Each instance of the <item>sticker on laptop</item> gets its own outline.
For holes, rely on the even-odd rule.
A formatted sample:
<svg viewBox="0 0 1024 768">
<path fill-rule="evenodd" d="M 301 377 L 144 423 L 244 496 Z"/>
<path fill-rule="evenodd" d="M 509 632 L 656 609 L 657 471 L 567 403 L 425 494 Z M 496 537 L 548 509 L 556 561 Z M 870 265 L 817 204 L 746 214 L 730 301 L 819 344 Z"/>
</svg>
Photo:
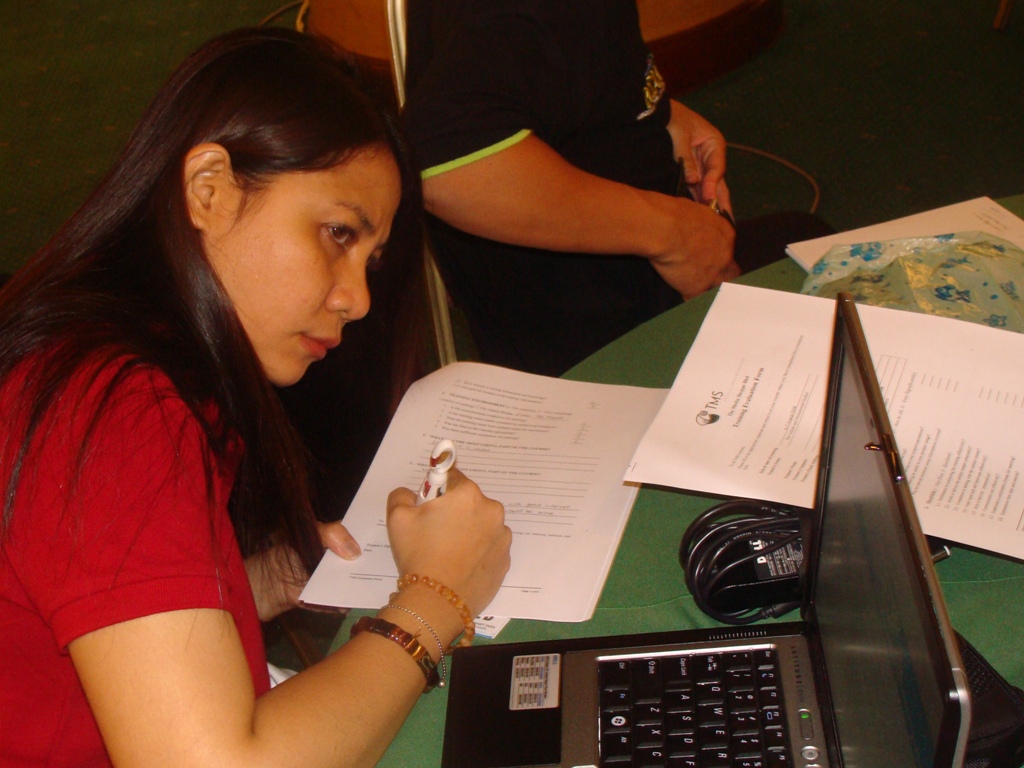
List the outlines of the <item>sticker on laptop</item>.
<svg viewBox="0 0 1024 768">
<path fill-rule="evenodd" d="M 514 711 L 558 708 L 559 704 L 560 678 L 560 666 L 561 656 L 557 654 L 540 654 L 513 657 L 509 708 Z"/>
</svg>

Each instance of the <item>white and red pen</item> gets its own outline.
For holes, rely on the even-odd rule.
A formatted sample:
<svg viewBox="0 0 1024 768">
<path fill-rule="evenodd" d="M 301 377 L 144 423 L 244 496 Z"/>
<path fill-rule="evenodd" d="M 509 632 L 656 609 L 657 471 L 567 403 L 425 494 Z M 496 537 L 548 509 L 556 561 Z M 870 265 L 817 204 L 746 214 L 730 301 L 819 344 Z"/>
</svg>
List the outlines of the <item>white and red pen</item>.
<svg viewBox="0 0 1024 768">
<path fill-rule="evenodd" d="M 430 468 L 417 495 L 417 505 L 422 504 L 444 494 L 446 489 L 449 470 L 453 467 L 456 459 L 456 449 L 454 444 L 451 440 L 443 439 L 436 444 L 430 456 Z"/>
</svg>

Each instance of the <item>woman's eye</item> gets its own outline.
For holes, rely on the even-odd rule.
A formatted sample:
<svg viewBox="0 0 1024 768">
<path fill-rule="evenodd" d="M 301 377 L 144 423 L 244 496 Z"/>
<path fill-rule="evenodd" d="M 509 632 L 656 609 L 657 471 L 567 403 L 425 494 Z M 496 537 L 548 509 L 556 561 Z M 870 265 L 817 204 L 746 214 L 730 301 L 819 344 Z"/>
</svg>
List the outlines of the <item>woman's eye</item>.
<svg viewBox="0 0 1024 768">
<path fill-rule="evenodd" d="M 350 246 L 354 240 L 355 236 L 355 232 L 351 227 L 343 225 L 332 225 L 327 228 L 329 235 L 339 246 L 346 247 Z"/>
</svg>

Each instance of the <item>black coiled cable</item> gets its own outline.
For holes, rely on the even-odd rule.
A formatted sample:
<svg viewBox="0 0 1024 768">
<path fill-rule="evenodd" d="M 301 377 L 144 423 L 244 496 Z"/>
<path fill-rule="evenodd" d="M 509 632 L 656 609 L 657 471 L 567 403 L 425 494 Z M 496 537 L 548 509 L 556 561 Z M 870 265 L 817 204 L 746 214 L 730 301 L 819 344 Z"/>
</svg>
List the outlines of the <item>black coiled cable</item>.
<svg viewBox="0 0 1024 768">
<path fill-rule="evenodd" d="M 735 499 L 715 505 L 696 518 L 687 529 L 680 544 L 679 559 L 685 574 L 685 582 L 698 607 L 709 616 L 723 623 L 743 625 L 767 618 L 775 618 L 801 606 L 799 601 L 783 602 L 775 605 L 747 607 L 732 611 L 722 610 L 714 607 L 714 598 L 725 577 L 738 567 L 800 541 L 801 533 L 798 516 L 791 510 L 772 506 L 755 500 Z M 738 542 L 768 539 L 774 542 L 771 546 L 725 562 L 722 556 Z"/>
</svg>

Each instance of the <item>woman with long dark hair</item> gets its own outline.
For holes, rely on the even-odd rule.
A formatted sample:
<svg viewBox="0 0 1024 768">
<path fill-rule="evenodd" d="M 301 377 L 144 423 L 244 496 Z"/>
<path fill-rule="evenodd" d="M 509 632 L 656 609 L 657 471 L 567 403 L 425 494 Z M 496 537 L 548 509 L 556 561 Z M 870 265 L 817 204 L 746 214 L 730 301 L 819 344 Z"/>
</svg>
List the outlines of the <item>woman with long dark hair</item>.
<svg viewBox="0 0 1024 768">
<path fill-rule="evenodd" d="M 147 110 L 111 172 L 79 211 L 0 291 L 0 512 L 0 713 L 0 753 L 15 762 L 69 765 L 367 765 L 376 762 L 420 693 L 438 682 L 437 663 L 496 592 L 508 568 L 510 538 L 501 507 L 456 471 L 445 496 L 417 508 L 413 492 L 397 488 L 387 500 L 388 528 L 402 586 L 375 618 L 361 619 L 351 640 L 321 663 L 270 690 L 259 623 L 288 608 L 326 545 L 347 558 L 359 550 L 340 524 L 318 524 L 313 511 L 306 454 L 274 390 L 291 385 L 341 341 L 342 329 L 369 311 L 367 272 L 381 263 L 400 280 L 416 274 L 415 249 L 394 246 L 420 225 L 418 177 L 391 117 L 366 96 L 341 58 L 322 43 L 284 29 L 230 32 L 200 48 L 177 70 Z"/>
</svg>

